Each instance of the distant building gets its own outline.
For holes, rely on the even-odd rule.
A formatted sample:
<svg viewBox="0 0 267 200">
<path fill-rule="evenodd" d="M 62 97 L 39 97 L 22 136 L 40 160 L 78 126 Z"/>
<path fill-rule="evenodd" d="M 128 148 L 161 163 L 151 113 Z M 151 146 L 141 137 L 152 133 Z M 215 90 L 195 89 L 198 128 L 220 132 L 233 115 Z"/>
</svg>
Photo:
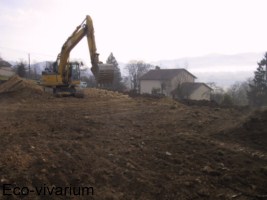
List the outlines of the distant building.
<svg viewBox="0 0 267 200">
<path fill-rule="evenodd" d="M 12 70 L 11 65 L 11 64 L 3 60 L 0 60 L 0 83 L 9 79 L 11 76 L 15 75 L 15 72 Z"/>
<path fill-rule="evenodd" d="M 186 82 L 181 84 L 180 91 L 177 88 L 177 90 L 173 92 L 173 95 L 178 98 L 184 99 L 199 100 L 210 100 L 211 94 L 212 89 L 207 85 L 204 83 L 196 82 L 190 83 L 192 82 Z"/>
<path fill-rule="evenodd" d="M 149 71 L 140 78 L 140 93 L 142 94 L 146 93 L 151 94 L 163 94 L 166 96 L 183 99 L 200 100 L 210 100 L 210 94 L 212 89 L 204 83 L 195 82 L 196 77 L 185 69 L 161 69 L 158 67 L 155 68 L 157 69 Z"/>
</svg>

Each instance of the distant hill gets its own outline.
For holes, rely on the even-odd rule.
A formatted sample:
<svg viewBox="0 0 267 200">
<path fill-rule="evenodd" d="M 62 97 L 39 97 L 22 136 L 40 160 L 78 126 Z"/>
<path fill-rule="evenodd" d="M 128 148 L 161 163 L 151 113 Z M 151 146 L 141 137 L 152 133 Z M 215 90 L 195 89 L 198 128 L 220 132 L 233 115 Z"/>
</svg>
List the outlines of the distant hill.
<svg viewBox="0 0 267 200">
<path fill-rule="evenodd" d="M 190 69 L 198 69 L 202 71 L 232 71 L 248 69 L 253 69 L 255 65 L 256 66 L 257 66 L 257 62 L 263 57 L 264 52 L 260 52 L 262 53 L 246 53 L 230 55 L 216 54 L 212 54 L 204 56 L 198 57 L 186 57 L 178 59 L 170 60 L 162 60 L 154 62 L 151 63 L 151 64 L 160 66 L 165 68 L 186 67 Z"/>
<path fill-rule="evenodd" d="M 197 77 L 197 81 L 202 82 L 215 82 L 219 86 L 226 88 L 237 82 L 245 81 L 249 78 L 253 77 L 255 69 L 258 67 L 257 64 L 262 58 L 265 52 L 259 53 L 245 53 L 230 55 L 216 54 L 212 54 L 204 56 L 198 57 L 186 57 L 177 59 L 169 60 L 162 60 L 151 62 L 149 63 L 155 66 L 159 66 L 161 69 L 178 68 L 185 68 L 192 73 Z M 118 62 L 123 76 L 127 74 L 127 73 L 124 69 L 127 63 Z"/>
<path fill-rule="evenodd" d="M 244 81 L 249 78 L 253 77 L 253 73 L 257 67 L 257 63 L 262 59 L 264 52 L 260 53 L 246 53 L 231 55 L 213 54 L 200 57 L 186 57 L 178 59 L 170 60 L 162 60 L 150 63 L 159 66 L 162 68 L 185 68 L 192 73 L 198 77 L 197 81 L 206 82 L 214 82 L 218 85 L 224 87 L 228 87 L 237 81 Z"/>
</svg>

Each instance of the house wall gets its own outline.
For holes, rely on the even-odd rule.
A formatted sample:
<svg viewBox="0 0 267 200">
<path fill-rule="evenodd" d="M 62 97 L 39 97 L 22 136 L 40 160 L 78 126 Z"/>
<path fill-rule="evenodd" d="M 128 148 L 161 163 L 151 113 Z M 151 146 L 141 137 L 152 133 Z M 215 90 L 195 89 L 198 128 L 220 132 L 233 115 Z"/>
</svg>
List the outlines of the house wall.
<svg viewBox="0 0 267 200">
<path fill-rule="evenodd" d="M 1 67 L 0 70 L 0 75 L 10 77 L 14 75 L 15 74 L 13 70 L 12 72 L 12 69 L 9 67 Z"/>
<path fill-rule="evenodd" d="M 8 78 L 16 74 L 14 73 L 16 72 L 12 71 L 12 69 L 10 67 L 1 67 L 0 70 L 0 80 L 8 80 Z"/>
<path fill-rule="evenodd" d="M 161 81 L 157 80 L 141 80 L 140 83 L 140 93 L 142 94 L 147 93 L 151 94 L 153 88 L 160 89 L 161 91 Z"/>
<path fill-rule="evenodd" d="M 153 88 L 158 89 L 164 94 L 167 96 L 172 96 L 171 93 L 174 89 L 176 89 L 178 85 L 184 82 L 194 82 L 194 77 L 186 72 L 187 71 L 182 71 L 175 77 L 171 80 L 170 81 L 166 80 L 141 80 L 140 83 L 140 93 L 142 94 L 147 93 L 151 94 Z M 163 92 L 162 89 L 162 83 L 164 85 Z"/>
<path fill-rule="evenodd" d="M 171 96 L 171 92 L 178 87 L 179 84 L 186 82 L 194 82 L 194 80 L 195 80 L 193 76 L 189 74 L 185 71 L 181 71 L 183 72 L 180 72 L 177 76 L 172 79 L 170 83 L 170 87 L 167 90 L 168 96 Z"/>
<path fill-rule="evenodd" d="M 191 95 L 190 94 L 189 99 L 194 100 L 210 100 L 211 93 L 211 89 L 205 86 L 206 85 L 201 85 L 197 90 L 193 91 Z"/>
</svg>

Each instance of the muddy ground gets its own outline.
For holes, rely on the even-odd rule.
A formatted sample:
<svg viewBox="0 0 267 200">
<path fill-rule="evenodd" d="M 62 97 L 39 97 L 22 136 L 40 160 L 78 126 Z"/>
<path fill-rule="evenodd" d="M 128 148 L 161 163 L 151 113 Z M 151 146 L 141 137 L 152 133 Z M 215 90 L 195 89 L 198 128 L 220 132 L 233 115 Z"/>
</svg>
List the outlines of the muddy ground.
<svg viewBox="0 0 267 200">
<path fill-rule="evenodd" d="M 234 199 L 267 199 L 267 111 L 261 111 L 253 112 L 244 108 L 225 108 L 205 106 L 188 106 L 166 98 L 158 99 L 140 97 L 134 98 L 117 93 L 94 89 L 85 89 L 85 98 L 81 99 L 71 97 L 57 98 L 44 94 L 34 87 L 29 89 L 27 85 L 17 91 L 0 94 L 0 149 L 1 153 L 0 160 L 0 199 L 103 199 L 107 200 L 118 199 L 128 200 L 133 199 Z M 3 195 L 3 184 L 11 184 L 10 188 L 15 186 L 32 188 L 41 187 L 93 187 L 93 195 L 83 196 L 38 195 L 34 192 L 27 195 Z"/>
</svg>

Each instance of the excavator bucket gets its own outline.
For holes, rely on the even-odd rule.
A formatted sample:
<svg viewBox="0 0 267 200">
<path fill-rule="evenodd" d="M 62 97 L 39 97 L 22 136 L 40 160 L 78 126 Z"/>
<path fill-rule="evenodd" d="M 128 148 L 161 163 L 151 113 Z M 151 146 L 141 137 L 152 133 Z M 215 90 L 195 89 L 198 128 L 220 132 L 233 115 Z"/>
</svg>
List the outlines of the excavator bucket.
<svg viewBox="0 0 267 200">
<path fill-rule="evenodd" d="M 113 65 L 111 64 L 98 64 L 98 69 L 97 82 L 100 84 L 111 84 L 113 82 L 115 69 Z"/>
</svg>

